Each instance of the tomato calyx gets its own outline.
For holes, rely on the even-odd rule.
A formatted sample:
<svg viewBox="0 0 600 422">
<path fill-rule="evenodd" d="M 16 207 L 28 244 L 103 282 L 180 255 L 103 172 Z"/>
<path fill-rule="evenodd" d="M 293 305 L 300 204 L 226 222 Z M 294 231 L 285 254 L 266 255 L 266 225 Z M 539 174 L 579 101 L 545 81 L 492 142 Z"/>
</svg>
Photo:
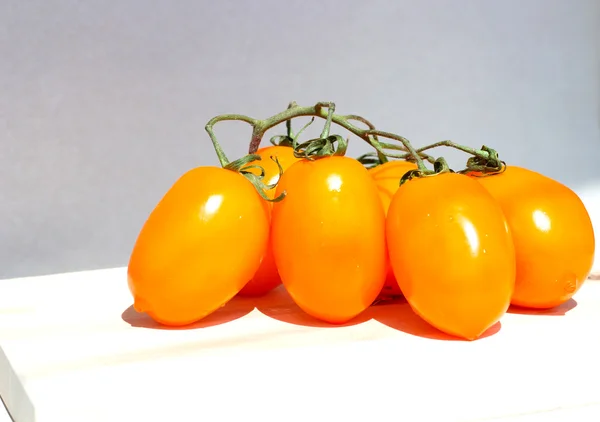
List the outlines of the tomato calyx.
<svg viewBox="0 0 600 422">
<path fill-rule="evenodd" d="M 296 139 L 293 140 L 294 156 L 312 161 L 317 159 L 336 155 L 339 156 L 344 156 L 347 150 L 348 145 L 348 141 L 339 135 L 331 135 L 329 134 L 335 108 L 335 104 L 329 104 L 328 113 L 324 127 L 320 137 L 298 144 Z"/>
<path fill-rule="evenodd" d="M 292 121 L 291 119 L 286 121 L 286 135 L 276 135 L 270 138 L 270 142 L 272 145 L 277 146 L 294 147 L 295 143 L 304 130 L 310 126 L 314 122 L 315 118 L 314 115 L 311 120 L 301 128 L 299 132 L 295 134 L 293 132 L 291 123 Z M 292 101 L 288 107 L 288 110 L 293 107 L 297 105 Z"/>
<path fill-rule="evenodd" d="M 362 165 L 368 169 L 370 169 L 378 166 L 384 163 L 384 162 L 381 158 L 377 153 L 370 152 L 362 155 L 356 158 L 356 160 L 362 164 Z"/>
<path fill-rule="evenodd" d="M 224 169 L 233 171 L 242 174 L 245 178 L 249 180 L 263 199 L 270 202 L 278 202 L 284 199 L 286 194 L 284 191 L 278 196 L 272 199 L 266 195 L 265 191 L 273 189 L 277 186 L 277 184 L 283 173 L 283 169 L 276 156 L 270 156 L 270 159 L 274 161 L 277 165 L 279 170 L 279 176 L 276 183 L 266 184 L 264 181 L 265 172 L 262 166 L 250 163 L 262 160 L 261 156 L 256 154 L 249 154 L 223 166 Z M 249 170 L 255 169 L 261 172 L 257 175 Z"/>
<path fill-rule="evenodd" d="M 291 121 L 288 120 L 286 123 L 288 127 L 288 133 L 285 135 L 275 135 L 270 139 L 270 143 L 276 146 L 284 146 L 293 148 L 296 143 L 298 138 L 307 127 L 314 122 L 315 118 L 314 117 L 306 124 L 305 124 L 297 134 L 293 134 L 291 127 Z"/>
<path fill-rule="evenodd" d="M 277 146 L 292 147 L 294 139 L 288 135 L 273 135 L 275 136 L 271 137 L 270 142 L 272 145 Z"/>
<path fill-rule="evenodd" d="M 455 173 L 455 171 L 450 168 L 447 162 L 444 157 L 439 157 L 434 163 L 434 170 L 425 169 L 425 170 L 419 168 L 407 171 L 402 177 L 399 182 L 399 186 L 401 186 L 408 181 L 417 178 L 421 178 L 435 176 L 446 173 Z"/>
<path fill-rule="evenodd" d="M 373 152 L 369 152 L 359 156 L 355 159 L 359 162 L 367 169 L 371 169 L 386 163 L 390 161 L 384 156 L 385 160 L 382 160 L 381 154 Z M 412 156 L 408 156 L 398 161 L 404 161 L 414 163 L 417 161 Z M 432 160 L 432 163 L 435 163 L 435 160 Z"/>
<path fill-rule="evenodd" d="M 497 151 L 484 145 L 479 150 L 487 153 L 488 157 L 477 155 L 470 157 L 467 161 L 465 170 L 460 171 L 460 173 L 478 173 L 482 177 L 501 173 L 505 171 L 506 167 L 506 163 L 500 160 Z"/>
<path fill-rule="evenodd" d="M 313 160 L 333 156 L 344 156 L 347 150 L 348 141 L 339 135 L 331 135 L 324 138 L 318 138 L 307 141 L 301 144 L 297 144 L 294 148 L 294 155 L 299 158 L 303 158 L 309 160 Z"/>
</svg>

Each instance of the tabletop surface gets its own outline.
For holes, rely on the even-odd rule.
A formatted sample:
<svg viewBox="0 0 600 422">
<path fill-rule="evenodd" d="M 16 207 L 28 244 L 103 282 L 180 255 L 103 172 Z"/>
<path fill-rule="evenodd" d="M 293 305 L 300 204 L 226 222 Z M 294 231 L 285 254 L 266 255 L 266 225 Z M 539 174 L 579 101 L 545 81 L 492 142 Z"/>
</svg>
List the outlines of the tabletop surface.
<svg viewBox="0 0 600 422">
<path fill-rule="evenodd" d="M 478 421 L 510 417 L 512 421 L 555 420 L 600 420 L 600 331 L 600 282 L 588 280 L 573 300 L 550 312 L 525 314 L 513 309 L 480 340 L 469 342 L 453 339 L 432 328 L 416 316 L 405 301 L 372 307 L 347 326 L 331 327 L 304 315 L 281 288 L 258 300 L 236 298 L 203 321 L 185 329 L 165 329 L 133 310 L 124 268 L 9 280 L 0 280 L 0 394 L 16 422 L 214 421 L 249 420 L 324 421 L 366 419 L 424 421 Z"/>
</svg>

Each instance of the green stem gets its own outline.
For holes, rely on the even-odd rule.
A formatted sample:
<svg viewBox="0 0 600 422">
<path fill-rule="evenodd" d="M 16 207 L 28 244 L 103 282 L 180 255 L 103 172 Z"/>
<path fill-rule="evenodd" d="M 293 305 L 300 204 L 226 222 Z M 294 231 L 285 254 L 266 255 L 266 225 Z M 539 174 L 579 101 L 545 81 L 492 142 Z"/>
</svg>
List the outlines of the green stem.
<svg viewBox="0 0 600 422">
<path fill-rule="evenodd" d="M 261 141 L 266 131 L 284 122 L 288 122 L 293 118 L 309 116 L 318 117 L 326 120 L 331 112 L 331 122 L 345 129 L 351 133 L 369 143 L 377 152 L 383 162 L 387 161 L 388 154 L 383 152 L 383 148 L 399 149 L 404 151 L 408 151 L 404 145 L 379 144 L 376 134 L 369 134 L 369 131 L 374 130 L 374 125 L 364 118 L 356 115 L 350 115 L 346 116 L 334 114 L 330 109 L 334 107 L 334 103 L 328 102 L 320 102 L 313 106 L 304 107 L 298 106 L 295 102 L 291 102 L 286 110 L 263 120 L 254 119 L 247 116 L 236 114 L 226 114 L 212 118 L 206 125 L 205 129 L 208 133 L 213 143 L 216 152 L 222 165 L 226 165 L 228 162 L 227 158 L 216 139 L 214 132 L 214 125 L 220 121 L 235 120 L 244 121 L 250 124 L 253 128 L 249 149 L 249 154 L 253 154 L 257 151 Z M 366 125 L 369 129 L 361 129 L 350 122 L 354 120 L 360 122 Z"/>
<path fill-rule="evenodd" d="M 484 159 L 490 159 L 490 153 L 484 150 L 479 150 L 469 147 L 461 145 L 449 140 L 444 140 L 418 149 L 419 152 L 425 151 L 431 149 L 442 146 L 455 148 L 456 149 Z"/>
<path fill-rule="evenodd" d="M 493 157 L 485 146 L 481 149 L 477 149 L 455 143 L 456 142 L 446 140 L 438 142 L 416 149 L 420 156 L 431 163 L 435 162 L 432 156 L 424 153 L 424 151 L 443 146 L 454 148 L 472 155 L 482 160 L 493 160 Z M 403 159 L 405 160 L 413 156 L 411 153 L 398 154 L 388 153 L 387 156 L 391 158 Z M 380 143 L 383 148 L 390 149 L 400 149 L 398 146 L 391 144 Z"/>
<path fill-rule="evenodd" d="M 438 147 L 450 147 L 467 153 L 473 156 L 467 160 L 467 165 L 465 169 L 457 172 L 459 173 L 463 173 L 471 171 L 478 171 L 487 174 L 492 174 L 504 171 L 506 166 L 504 162 L 499 159 L 497 151 L 484 145 L 479 149 L 472 148 L 467 146 L 461 145 L 449 140 L 445 140 L 422 147 L 417 150 L 420 153 L 427 150 Z M 399 158 L 405 158 L 405 154 L 397 156 Z"/>
<path fill-rule="evenodd" d="M 326 105 L 328 109 L 327 118 L 323 130 L 321 134 L 321 138 L 327 138 L 329 135 L 332 119 L 335 109 L 335 104 L 333 103 L 327 103 Z M 316 105 L 321 107 L 324 105 L 322 104 L 318 104 Z"/>
<path fill-rule="evenodd" d="M 209 135 L 218 158 L 222 167 L 226 167 L 229 163 L 229 160 L 227 158 L 214 133 L 213 126 L 217 123 L 223 121 L 243 121 L 248 123 L 254 126 L 257 124 L 257 120 L 247 116 L 238 114 L 224 114 L 213 118 L 206 124 L 205 129 Z M 254 154 L 255 150 L 252 154 Z"/>
<path fill-rule="evenodd" d="M 356 158 L 356 160 L 362 164 L 368 169 L 373 168 L 382 164 L 384 164 L 380 159 L 377 153 L 369 152 L 368 152 Z"/>
<path fill-rule="evenodd" d="M 245 121 L 253 127 L 249 150 L 249 154 L 254 154 L 258 149 L 261 141 L 266 131 L 286 121 L 288 132 L 287 138 L 292 138 L 291 125 L 290 121 L 294 118 L 309 116 L 322 118 L 328 120 L 322 134 L 329 134 L 331 123 L 334 123 L 370 144 L 376 151 L 381 163 L 388 162 L 388 157 L 406 159 L 412 157 L 421 171 L 429 172 L 423 162 L 423 158 L 431 163 L 435 162 L 434 158 L 421 152 L 425 149 L 415 150 L 406 138 L 387 132 L 378 131 L 372 123 L 363 117 L 354 114 L 344 115 L 335 114 L 335 104 L 331 102 L 320 102 L 312 106 L 302 107 L 294 102 L 290 102 L 287 109 L 266 119 L 261 120 L 238 114 L 228 114 L 215 117 L 208 122 L 205 128 L 209 135 L 222 166 L 227 165 L 228 161 L 226 155 L 216 139 L 214 132 L 214 124 L 223 121 L 232 120 Z M 401 145 L 379 142 L 379 136 L 399 141 Z M 398 150 L 408 152 L 403 154 L 384 153 L 384 149 Z M 356 121 L 366 125 L 367 129 L 362 129 L 350 122 Z M 323 140 L 329 136 L 320 136 Z M 295 139 L 299 134 L 293 136 Z"/>
<path fill-rule="evenodd" d="M 323 109 L 333 103 L 321 102 L 311 107 L 303 107 L 296 105 L 264 120 L 258 120 L 255 122 L 249 149 L 250 154 L 256 152 L 265 132 L 271 128 L 291 119 L 299 117 L 312 116 L 327 119 L 329 112 Z M 351 123 L 343 116 L 333 114 L 331 118 L 332 122 L 342 127 L 357 136 L 368 142 L 370 142 L 364 134 L 365 131 L 355 126 Z"/>
<path fill-rule="evenodd" d="M 354 120 L 362 123 L 367 126 L 369 130 L 376 130 L 375 126 L 368 120 L 361 116 L 350 114 L 352 115 L 346 115 L 343 117 L 347 120 Z M 379 145 L 384 148 L 405 150 L 403 145 L 387 144 L 381 143 L 376 135 L 372 136 L 376 142 L 379 142 Z M 380 164 L 383 164 L 389 161 L 387 156 L 380 150 L 376 149 L 376 153 Z"/>
<path fill-rule="evenodd" d="M 294 141 L 308 126 L 314 122 L 314 116 L 305 126 L 301 128 L 299 132 L 295 134 L 292 129 L 292 119 L 286 121 L 286 135 L 275 135 L 270 138 L 270 143 L 275 146 L 282 146 L 293 147 Z M 289 109 L 298 105 L 293 101 L 288 104 L 288 109 Z"/>
<path fill-rule="evenodd" d="M 294 135 L 292 129 L 292 123 L 291 125 L 292 120 L 291 119 L 286 121 L 286 125 L 287 137 L 290 139 L 294 139 Z M 293 101 L 289 103 L 288 108 L 289 109 L 297 106 L 297 102 Z"/>
<path fill-rule="evenodd" d="M 467 167 L 464 171 L 475 170 L 487 173 L 502 171 L 505 167 L 494 150 L 485 146 L 480 149 L 476 149 L 460 145 L 448 140 L 435 143 L 418 149 L 414 148 L 408 139 L 396 134 L 375 129 L 374 125 L 367 120 L 357 115 L 348 115 L 344 116 L 335 114 L 335 104 L 331 102 L 320 102 L 311 107 L 302 107 L 291 101 L 286 110 L 264 120 L 260 120 L 238 114 L 227 114 L 214 117 L 206 124 L 205 129 L 210 137 L 222 167 L 242 172 L 242 168 L 261 168 L 257 166 L 247 166 L 250 162 L 261 158 L 255 154 L 266 131 L 286 121 L 287 133 L 287 140 L 292 140 L 295 156 L 313 159 L 333 155 L 344 155 L 347 147 L 347 142 L 340 135 L 330 135 L 331 124 L 335 123 L 370 144 L 377 152 L 378 160 L 382 163 L 386 162 L 388 157 L 407 159 L 412 158 L 417 165 L 417 169 L 409 172 L 401 179 L 401 184 L 415 177 L 423 177 L 452 171 L 442 157 L 435 160 L 423 151 L 442 146 L 452 147 L 473 155 L 467 162 Z M 214 125 L 220 121 L 236 121 L 248 122 L 253 128 L 248 155 L 233 163 L 229 162 L 214 133 Z M 320 137 L 299 145 L 291 127 L 291 119 L 304 116 L 311 116 L 326 119 L 326 123 Z M 266 187 L 262 182 L 262 176 L 253 177 L 247 170 L 243 172 L 259 189 Z M 401 146 L 380 142 L 379 137 L 391 139 L 400 142 Z M 404 154 L 383 153 L 384 148 L 408 151 Z M 352 120 L 365 124 L 368 128 L 363 130 L 351 123 Z M 434 163 L 434 169 L 430 170 L 425 165 L 423 158 Z M 281 200 L 283 196 L 275 200 Z"/>
<path fill-rule="evenodd" d="M 321 107 L 325 105 L 328 107 L 328 113 L 326 123 L 320 137 L 318 138 L 307 141 L 299 145 L 295 137 L 293 141 L 294 156 L 300 158 L 311 160 L 327 157 L 335 155 L 341 156 L 345 155 L 347 149 L 348 143 L 341 135 L 329 135 L 333 115 L 334 115 L 335 106 L 332 102 L 327 104 L 321 104 Z"/>
<path fill-rule="evenodd" d="M 431 172 L 425 165 L 419 153 L 415 150 L 410 141 L 402 136 L 387 132 L 378 130 L 370 130 L 365 132 L 368 135 L 375 135 L 387 138 L 396 140 L 402 143 L 406 149 L 407 149 L 417 165 L 419 171 L 425 174 Z"/>
<path fill-rule="evenodd" d="M 261 155 L 249 154 L 222 167 L 227 170 L 230 170 L 239 173 L 247 179 L 252 184 L 263 199 L 270 202 L 277 202 L 282 200 L 285 196 L 285 192 L 272 199 L 265 193 L 265 190 L 274 189 L 277 183 L 267 185 L 264 181 L 265 172 L 262 166 L 250 163 L 257 161 L 262 161 Z M 277 164 L 280 178 L 283 173 L 283 169 L 279 162 L 277 157 L 272 156 L 271 159 Z M 251 170 L 258 170 L 260 174 L 254 174 Z"/>
</svg>

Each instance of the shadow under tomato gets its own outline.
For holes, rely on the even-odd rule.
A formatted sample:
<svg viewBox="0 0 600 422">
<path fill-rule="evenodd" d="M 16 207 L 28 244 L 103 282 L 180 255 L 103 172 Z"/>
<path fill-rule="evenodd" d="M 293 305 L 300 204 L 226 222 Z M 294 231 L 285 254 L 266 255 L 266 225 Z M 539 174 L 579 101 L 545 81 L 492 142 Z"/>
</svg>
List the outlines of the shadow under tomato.
<svg viewBox="0 0 600 422">
<path fill-rule="evenodd" d="M 123 311 L 121 316 L 122 320 L 128 323 L 133 327 L 151 329 L 174 330 L 184 330 L 206 328 L 223 324 L 243 317 L 253 311 L 255 307 L 253 298 L 237 297 L 233 297 L 227 304 L 201 320 L 188 325 L 176 327 L 168 326 L 163 325 L 153 320 L 148 314 L 137 312 L 132 305 Z"/>
<path fill-rule="evenodd" d="M 571 310 L 577 306 L 577 302 L 572 298 L 566 302 L 562 304 L 552 308 L 548 309 L 535 309 L 511 305 L 507 312 L 512 314 L 531 315 L 561 316 L 563 316 Z"/>
<path fill-rule="evenodd" d="M 357 325 L 371 320 L 375 320 L 393 329 L 412 335 L 431 339 L 453 341 L 467 341 L 460 338 L 443 333 L 432 326 L 416 315 L 404 297 L 396 297 L 392 299 L 384 299 L 380 298 L 371 306 L 355 318 L 343 324 L 332 324 L 321 321 L 305 313 L 295 303 L 282 285 L 264 296 L 256 299 L 256 309 L 265 315 L 279 321 L 291 324 L 311 327 L 330 328 L 343 327 Z M 488 337 L 500 331 L 502 325 L 498 322 L 484 333 L 480 338 Z"/>
<path fill-rule="evenodd" d="M 432 326 L 416 314 L 405 299 L 403 298 L 388 302 L 383 302 L 377 306 L 377 313 L 374 319 L 383 324 L 389 327 L 408 334 L 429 339 L 451 341 L 469 341 L 462 338 L 450 335 L 443 332 Z M 478 339 L 489 337 L 497 333 L 501 330 L 501 323 L 497 322 L 479 337 Z"/>
<path fill-rule="evenodd" d="M 343 327 L 356 325 L 372 319 L 372 315 L 369 315 L 370 308 L 347 323 L 341 324 L 331 324 L 317 319 L 304 312 L 293 300 L 282 284 L 265 295 L 261 297 L 254 298 L 256 309 L 266 316 L 279 321 L 291 324 L 311 327 L 328 328 Z"/>
</svg>

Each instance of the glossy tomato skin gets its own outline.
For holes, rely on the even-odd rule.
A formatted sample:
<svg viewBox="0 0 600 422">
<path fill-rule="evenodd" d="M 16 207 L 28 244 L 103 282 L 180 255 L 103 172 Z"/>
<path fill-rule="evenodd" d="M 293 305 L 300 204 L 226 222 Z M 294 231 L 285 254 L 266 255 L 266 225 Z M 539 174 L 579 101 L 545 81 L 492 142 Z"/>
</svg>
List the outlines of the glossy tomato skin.
<svg viewBox="0 0 600 422">
<path fill-rule="evenodd" d="M 202 319 L 223 305 L 239 292 L 258 269 L 267 249 L 269 228 L 269 209 L 251 183 L 239 173 L 216 167 L 198 167 L 187 172 L 176 181 L 151 213 L 140 231 L 132 252 L 128 267 L 128 284 L 134 299 L 134 307 L 139 312 L 145 312 L 161 324 L 175 326 L 186 325 Z M 242 234 L 246 240 L 240 241 Z"/>
<path fill-rule="evenodd" d="M 475 179 L 488 190 L 501 206 L 511 229 L 516 251 L 517 263 L 516 284 L 512 304 L 524 307 L 544 309 L 554 307 L 568 301 L 580 288 L 588 276 L 593 265 L 595 250 L 595 237 L 590 217 L 582 201 L 571 189 L 556 181 L 531 170 L 515 166 L 508 166 L 503 173 L 481 177 Z"/>
<path fill-rule="evenodd" d="M 252 297 L 256 297 L 264 295 L 282 283 L 276 266 L 271 243 L 269 242 L 265 257 L 260 267 L 253 277 L 244 287 L 239 293 L 240 296 Z M 261 156 L 261 160 L 253 163 L 259 165 L 264 169 L 265 173 L 263 180 L 267 185 L 276 183 L 279 178 L 279 168 L 276 163 L 269 157 L 276 156 L 284 172 L 292 165 L 300 159 L 294 156 L 293 148 L 285 146 L 267 146 L 259 149 L 256 154 Z M 276 189 L 270 189 L 265 192 L 269 198 L 274 199 Z M 272 203 L 268 202 L 270 208 Z"/>
<path fill-rule="evenodd" d="M 398 189 L 400 180 L 407 171 L 417 169 L 417 164 L 404 160 L 389 161 L 368 170 L 375 181 L 382 204 L 386 215 L 392 198 Z M 386 279 L 381 292 L 381 296 L 398 296 L 403 295 L 395 278 L 388 259 L 387 264 Z"/>
<path fill-rule="evenodd" d="M 393 161 L 389 161 L 380 165 L 370 168 L 369 172 L 375 181 L 378 192 L 385 210 L 386 214 L 392 199 L 399 187 L 400 180 L 408 171 L 417 169 L 417 165 L 411 162 L 402 160 L 395 160 Z"/>
<path fill-rule="evenodd" d="M 279 177 L 279 169 L 275 161 L 274 161 L 269 157 L 276 156 L 283 170 L 284 171 L 296 162 L 300 160 L 300 158 L 295 157 L 293 148 L 286 146 L 269 146 L 258 149 L 256 153 L 257 155 L 261 156 L 261 160 L 254 162 L 265 170 L 264 182 L 267 184 L 273 184 L 277 182 Z M 271 198 L 275 198 L 275 189 L 267 191 L 267 195 Z"/>
<path fill-rule="evenodd" d="M 508 225 L 499 205 L 481 185 L 467 176 L 454 173 L 444 173 L 430 177 L 412 179 L 400 187 L 391 202 L 387 217 L 386 230 L 391 265 L 403 293 L 413 310 L 426 321 L 445 333 L 470 340 L 478 338 L 501 318 L 508 309 L 514 289 L 516 268 L 514 247 Z"/>
<path fill-rule="evenodd" d="M 311 161 L 303 159 L 291 166 L 284 174 L 277 188 L 278 193 L 284 191 L 288 194 L 284 200 L 273 205 L 272 226 L 271 236 L 277 265 L 283 284 L 297 305 L 311 316 L 330 323 L 339 324 L 349 321 L 370 306 L 381 290 L 385 279 L 385 215 L 373 180 L 367 170 L 355 159 L 341 156 L 332 156 Z"/>
</svg>

